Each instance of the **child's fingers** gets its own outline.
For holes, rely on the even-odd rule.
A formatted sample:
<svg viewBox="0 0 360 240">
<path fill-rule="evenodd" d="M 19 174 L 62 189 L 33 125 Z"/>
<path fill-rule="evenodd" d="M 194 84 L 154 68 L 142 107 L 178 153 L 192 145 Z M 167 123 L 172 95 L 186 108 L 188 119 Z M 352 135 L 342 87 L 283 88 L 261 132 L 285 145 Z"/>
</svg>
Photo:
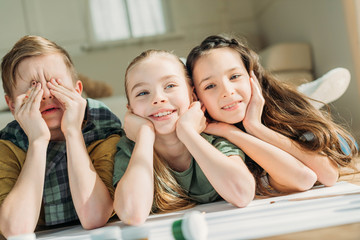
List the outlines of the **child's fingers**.
<svg viewBox="0 0 360 240">
<path fill-rule="evenodd" d="M 28 101 L 33 101 L 35 97 L 35 96 L 41 88 L 41 83 L 37 83 L 31 87 L 30 92 L 31 93 L 27 94 L 27 97 L 26 97 Z"/>
<path fill-rule="evenodd" d="M 28 98 L 32 91 L 33 91 L 34 87 L 33 85 L 32 87 L 27 90 L 25 94 L 26 96 L 24 97 Z"/>
<path fill-rule="evenodd" d="M 26 100 L 25 101 L 24 106 L 24 110 L 29 111 L 31 111 L 34 104 L 35 100 L 39 93 L 41 89 L 41 85 L 42 84 L 38 83 L 33 87 L 32 86 L 32 90 L 30 94 Z"/>
<path fill-rule="evenodd" d="M 32 86 L 27 90 L 23 99 L 23 102 L 21 103 L 26 104 L 24 103 L 28 102 L 32 95 L 34 91 L 35 87 L 35 86 L 36 85 Z"/>
<path fill-rule="evenodd" d="M 252 92 L 252 95 L 262 96 L 261 87 L 256 77 L 255 78 L 251 77 L 250 79 Z"/>
<path fill-rule="evenodd" d="M 25 94 L 20 94 L 22 95 L 17 96 L 15 100 L 14 107 L 15 112 L 18 112 L 21 107 L 22 106 L 24 105 L 26 100 L 24 99 L 29 97 Z"/>
<path fill-rule="evenodd" d="M 253 70 L 250 72 L 250 74 L 251 78 L 257 83 L 260 88 L 260 86 L 259 82 Z"/>
<path fill-rule="evenodd" d="M 60 79 L 52 79 L 51 83 L 57 87 L 59 88 L 56 88 L 65 92 L 72 93 L 79 93 L 74 90 L 76 89 L 66 87 L 63 83 L 64 82 Z"/>
<path fill-rule="evenodd" d="M 30 90 L 29 88 L 25 94 L 22 94 L 17 97 L 16 98 L 14 104 L 14 110 L 17 111 L 27 102 L 32 89 L 30 87 Z"/>
<path fill-rule="evenodd" d="M 189 107 L 189 108 L 198 107 L 200 110 L 201 106 L 201 105 L 199 101 L 195 101 L 191 103 Z"/>
<path fill-rule="evenodd" d="M 256 86 L 255 87 L 259 90 L 257 91 L 261 93 L 261 86 L 256 76 L 252 70 L 251 73 L 252 84 Z"/>
<path fill-rule="evenodd" d="M 50 93 L 63 105 L 67 104 L 66 103 L 71 101 L 70 98 L 63 94 L 53 89 L 50 89 Z"/>
<path fill-rule="evenodd" d="M 77 98 L 79 94 L 73 89 L 70 89 L 62 85 L 62 81 L 58 79 L 51 79 L 49 83 L 48 81 L 48 88 L 49 86 L 50 90 L 55 91 L 64 95 L 71 99 Z"/>
<path fill-rule="evenodd" d="M 43 94 L 43 90 L 44 89 L 40 88 L 35 97 L 34 100 L 33 108 L 36 110 L 40 110 L 40 106 Z"/>
<path fill-rule="evenodd" d="M 47 84 L 49 88 L 52 95 L 53 95 L 64 105 L 72 101 L 76 101 L 76 98 L 80 96 L 74 90 L 72 93 L 71 89 L 67 89 L 67 88 L 59 84 L 61 84 L 62 83 L 54 79 L 51 79 Z"/>
<path fill-rule="evenodd" d="M 15 101 L 16 104 L 15 105 L 17 110 L 24 109 L 28 106 L 28 104 L 31 100 L 31 98 L 33 94 L 35 87 L 36 86 L 31 86 L 26 92 L 26 93 L 19 96 L 17 98 Z"/>
<path fill-rule="evenodd" d="M 70 93 L 67 91 L 66 91 L 59 89 L 50 89 L 50 93 L 56 97 L 61 103 L 66 104 L 64 103 L 69 103 L 77 100 L 80 96 L 81 95 L 77 95 L 74 93 Z"/>
</svg>

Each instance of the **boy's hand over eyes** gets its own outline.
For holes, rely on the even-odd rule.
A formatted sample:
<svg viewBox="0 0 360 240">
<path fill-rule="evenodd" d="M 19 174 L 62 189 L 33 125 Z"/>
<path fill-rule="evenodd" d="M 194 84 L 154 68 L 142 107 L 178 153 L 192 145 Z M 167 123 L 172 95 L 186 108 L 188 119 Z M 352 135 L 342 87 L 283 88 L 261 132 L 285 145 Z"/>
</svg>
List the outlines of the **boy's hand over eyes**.
<svg viewBox="0 0 360 240">
<path fill-rule="evenodd" d="M 40 82 L 33 86 L 24 94 L 18 96 L 15 100 L 14 112 L 13 113 L 15 118 L 22 128 L 26 134 L 30 143 L 35 140 L 41 139 L 46 141 L 50 141 L 50 132 L 48 127 L 45 121 L 42 117 L 40 110 L 40 105 L 43 93 Z"/>
<path fill-rule="evenodd" d="M 54 95 L 64 107 L 64 113 L 62 118 L 61 127 L 62 131 L 65 136 L 69 133 L 75 131 L 75 132 L 81 130 L 85 112 L 87 102 L 75 88 L 69 88 L 63 85 L 63 82 L 59 79 L 52 79 L 47 83 L 52 95 Z"/>
</svg>

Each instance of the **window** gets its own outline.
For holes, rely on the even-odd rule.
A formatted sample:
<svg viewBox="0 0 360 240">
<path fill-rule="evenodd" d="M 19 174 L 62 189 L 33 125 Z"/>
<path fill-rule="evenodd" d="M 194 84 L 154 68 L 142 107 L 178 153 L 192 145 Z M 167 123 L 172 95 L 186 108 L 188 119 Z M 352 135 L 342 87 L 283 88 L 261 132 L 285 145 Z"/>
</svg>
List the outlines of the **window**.
<svg viewBox="0 0 360 240">
<path fill-rule="evenodd" d="M 171 28 L 168 19 L 166 19 L 166 0 L 90 0 L 89 5 L 93 36 L 94 41 L 97 43 L 114 41 L 128 39 L 145 37 L 150 36 L 161 35 L 169 32 Z"/>
</svg>

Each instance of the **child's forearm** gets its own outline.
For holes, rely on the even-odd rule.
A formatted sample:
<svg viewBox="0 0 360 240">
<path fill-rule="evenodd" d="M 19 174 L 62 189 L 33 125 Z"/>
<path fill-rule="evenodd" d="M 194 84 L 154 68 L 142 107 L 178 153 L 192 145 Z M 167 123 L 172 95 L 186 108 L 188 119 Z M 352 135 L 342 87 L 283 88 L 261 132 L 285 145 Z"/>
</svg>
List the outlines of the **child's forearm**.
<svg viewBox="0 0 360 240">
<path fill-rule="evenodd" d="M 71 131 L 66 137 L 66 143 L 68 163 L 68 171 L 70 188 L 74 204 L 82 226 L 86 229 L 92 229 L 105 225 L 112 213 L 113 209 L 113 202 L 106 186 L 97 173 L 88 154 L 81 131 Z"/>
<path fill-rule="evenodd" d="M 262 125 L 252 130 L 253 135 L 287 152 L 292 155 L 303 163 L 315 172 L 317 176 L 317 180 L 321 183 L 327 186 L 331 186 L 337 181 L 339 173 L 338 172 L 338 167 L 326 156 L 318 153 L 307 151 L 303 149 L 294 141 L 285 136 L 270 129 L 263 125 Z"/>
<path fill-rule="evenodd" d="M 211 184 L 218 193 L 227 201 L 238 207 L 245 207 L 253 199 L 255 192 L 255 182 L 253 177 L 241 158 L 238 156 L 234 156 L 228 157 L 213 146 L 196 132 L 191 130 L 186 130 L 186 131 L 181 140 L 185 145 L 199 165 Z"/>
<path fill-rule="evenodd" d="M 33 232 L 37 225 L 41 207 L 43 192 L 45 172 L 46 162 L 46 154 L 48 143 L 48 141 L 38 140 L 40 141 L 30 142 L 25 161 L 15 185 L 3 202 L 0 208 L 0 230 L 5 237 Z"/>
<path fill-rule="evenodd" d="M 124 174 L 118 183 L 115 191 L 114 204 L 114 209 L 121 220 L 125 223 L 131 225 L 138 225 L 144 223 L 150 212 L 153 203 L 154 183 L 153 160 L 153 144 L 154 140 L 150 133 L 148 134 L 147 130 L 144 130 L 138 137 L 128 166 Z"/>
<path fill-rule="evenodd" d="M 316 181 L 316 174 L 309 168 L 293 156 L 279 148 L 240 130 L 236 129 L 228 132 L 226 138 L 243 150 L 250 158 L 256 162 L 270 175 L 271 185 L 276 189 L 283 192 L 302 191 L 306 190 L 312 187 Z"/>
</svg>

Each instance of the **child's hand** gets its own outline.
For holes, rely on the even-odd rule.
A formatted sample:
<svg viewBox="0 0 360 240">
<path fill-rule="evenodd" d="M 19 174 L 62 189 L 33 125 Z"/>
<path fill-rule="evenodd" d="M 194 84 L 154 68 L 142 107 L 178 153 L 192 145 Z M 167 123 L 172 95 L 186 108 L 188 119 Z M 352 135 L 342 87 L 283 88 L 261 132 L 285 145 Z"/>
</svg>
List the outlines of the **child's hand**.
<svg viewBox="0 0 360 240">
<path fill-rule="evenodd" d="M 154 126 L 152 122 L 146 119 L 135 114 L 130 110 L 128 110 L 125 115 L 124 122 L 124 130 L 126 134 L 127 137 L 131 140 L 135 142 L 141 128 L 147 128 L 150 130 L 149 132 L 153 133 L 153 138 L 155 141 L 155 133 Z"/>
<path fill-rule="evenodd" d="M 243 124 L 247 132 L 251 134 L 251 129 L 256 127 L 262 124 L 261 122 L 261 118 L 265 102 L 263 95 L 262 97 L 261 89 L 260 85 L 253 71 L 251 71 L 251 80 L 250 78 L 251 83 L 252 93 L 250 101 L 247 107 L 246 113 L 243 122 Z"/>
<path fill-rule="evenodd" d="M 240 129 L 231 124 L 223 123 L 225 122 L 212 122 L 210 123 L 209 123 L 204 131 L 205 133 L 222 137 L 226 138 L 227 133 L 228 133 L 233 130 L 238 131 L 240 131 Z"/>
<path fill-rule="evenodd" d="M 63 106 L 64 112 L 62 119 L 61 125 L 61 129 L 65 136 L 69 133 L 73 131 L 81 131 L 82 124 L 84 117 L 87 102 L 81 95 L 81 94 L 74 89 L 70 89 L 64 86 L 62 81 L 59 79 L 51 79 L 47 84 L 50 90 L 52 95 L 54 95 Z"/>
<path fill-rule="evenodd" d="M 14 116 L 17 121 L 26 134 L 28 138 L 29 142 L 31 142 L 38 139 L 42 139 L 46 141 L 50 141 L 50 132 L 48 127 L 45 121 L 42 117 L 40 110 L 40 105 L 43 93 L 40 82 L 35 85 L 31 87 L 26 93 L 18 96 L 15 100 L 14 112 Z"/>
<path fill-rule="evenodd" d="M 206 119 L 204 115 L 204 108 L 203 110 L 199 101 L 194 101 L 190 106 L 188 110 L 178 119 L 176 127 L 176 131 L 179 138 L 180 140 L 181 138 L 182 133 L 183 133 L 188 130 L 194 130 L 198 133 L 199 133 L 203 132 L 206 127 Z"/>
</svg>

